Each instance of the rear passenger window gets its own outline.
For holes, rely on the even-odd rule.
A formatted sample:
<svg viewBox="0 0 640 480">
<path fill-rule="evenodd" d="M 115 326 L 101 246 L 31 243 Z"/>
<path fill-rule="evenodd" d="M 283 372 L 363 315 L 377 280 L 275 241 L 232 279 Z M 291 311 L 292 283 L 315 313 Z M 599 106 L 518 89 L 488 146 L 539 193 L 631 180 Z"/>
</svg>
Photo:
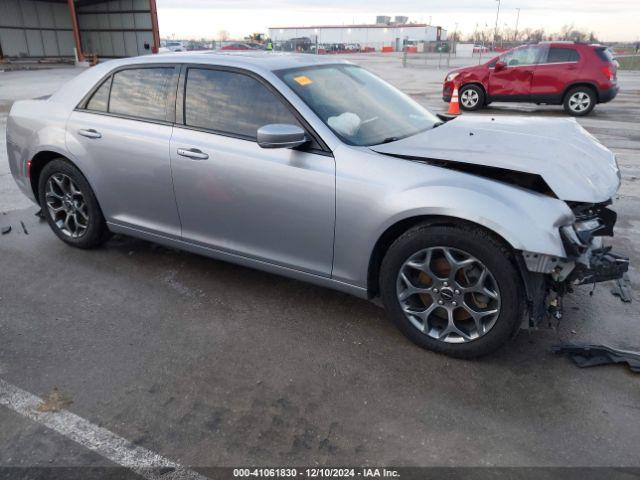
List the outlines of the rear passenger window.
<svg viewBox="0 0 640 480">
<path fill-rule="evenodd" d="M 567 48 L 550 48 L 548 53 L 548 57 L 546 63 L 578 62 L 580 57 L 577 51 L 573 49 Z"/>
<path fill-rule="evenodd" d="M 167 119 L 167 101 L 170 87 L 172 83 L 174 71 L 174 67 L 156 67 L 152 68 L 129 69 L 114 73 L 108 112 L 147 119 L 163 121 Z"/>
<path fill-rule="evenodd" d="M 205 69 L 190 68 L 187 73 L 185 100 L 185 123 L 189 126 L 204 128 L 224 133 L 255 139 L 258 128 L 268 124 L 279 123 L 299 125 L 297 119 L 282 102 L 273 93 L 257 80 L 249 76 L 233 72 Z"/>
<path fill-rule="evenodd" d="M 104 112 L 106 112 L 108 107 L 109 94 L 111 83 L 112 77 L 110 77 L 103 82 L 101 86 L 97 89 L 87 104 L 86 108 L 89 110 Z"/>
<path fill-rule="evenodd" d="M 614 60 L 614 55 L 613 53 L 609 48 L 605 47 L 598 47 L 600 48 L 595 48 L 595 51 L 597 55 L 598 55 L 600 59 L 606 62 L 613 62 Z"/>
</svg>

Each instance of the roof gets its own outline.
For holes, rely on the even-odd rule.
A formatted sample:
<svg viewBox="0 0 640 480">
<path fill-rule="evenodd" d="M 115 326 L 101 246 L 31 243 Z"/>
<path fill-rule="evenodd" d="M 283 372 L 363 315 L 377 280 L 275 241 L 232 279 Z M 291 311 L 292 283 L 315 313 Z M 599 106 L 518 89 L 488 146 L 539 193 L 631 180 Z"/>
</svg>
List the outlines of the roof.
<svg viewBox="0 0 640 480">
<path fill-rule="evenodd" d="M 116 62 L 120 65 L 124 65 L 148 63 L 193 63 L 232 66 L 254 70 L 265 70 L 272 71 L 290 68 L 329 64 L 346 63 L 350 62 L 326 56 L 284 52 L 250 51 L 195 51 L 191 52 L 174 52 L 128 58 L 104 62 L 104 64 L 113 66 Z"/>
<path fill-rule="evenodd" d="M 317 65 L 336 64 L 349 64 L 350 62 L 324 56 L 278 52 L 254 51 L 241 52 L 237 51 L 203 51 L 199 52 L 175 52 L 109 60 L 87 69 L 67 83 L 50 97 L 50 101 L 56 102 L 70 106 L 75 106 L 94 85 L 112 71 L 121 67 L 133 66 L 149 64 L 205 64 L 219 66 L 235 67 L 250 71 L 268 77 L 272 71 L 291 68 L 300 68 Z"/>
</svg>

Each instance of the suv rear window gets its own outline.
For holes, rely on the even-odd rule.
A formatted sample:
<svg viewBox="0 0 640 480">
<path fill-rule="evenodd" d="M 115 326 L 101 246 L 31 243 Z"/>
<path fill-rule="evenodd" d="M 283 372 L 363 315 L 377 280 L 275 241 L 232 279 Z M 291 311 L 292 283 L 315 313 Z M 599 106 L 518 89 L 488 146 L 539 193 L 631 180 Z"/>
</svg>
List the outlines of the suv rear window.
<svg viewBox="0 0 640 480">
<path fill-rule="evenodd" d="M 577 62 L 580 58 L 579 53 L 575 49 L 558 47 L 553 47 L 549 49 L 547 60 L 546 59 L 546 63 L 554 63 L 573 62 Z"/>
<path fill-rule="evenodd" d="M 597 54 L 600 59 L 606 62 L 612 62 L 614 61 L 614 57 L 613 53 L 609 48 L 605 47 L 600 47 L 595 49 L 596 54 Z"/>
</svg>

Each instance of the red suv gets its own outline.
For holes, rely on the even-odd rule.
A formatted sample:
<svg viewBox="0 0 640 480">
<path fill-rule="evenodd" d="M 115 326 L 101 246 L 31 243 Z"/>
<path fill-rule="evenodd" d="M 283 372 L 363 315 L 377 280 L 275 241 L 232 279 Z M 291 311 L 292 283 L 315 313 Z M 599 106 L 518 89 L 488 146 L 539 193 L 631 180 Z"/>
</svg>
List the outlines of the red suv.
<svg viewBox="0 0 640 480">
<path fill-rule="evenodd" d="M 460 68 L 449 73 L 445 79 L 443 89 L 443 98 L 447 103 L 451 99 L 454 83 L 458 85 L 461 108 L 465 110 L 478 110 L 494 101 L 532 102 L 538 104 L 563 104 L 566 112 L 571 115 L 578 116 L 587 115 L 599 103 L 611 101 L 618 92 L 616 75 L 617 63 L 606 46 L 575 43 L 552 42 L 521 46 L 508 51 L 482 65 Z"/>
</svg>

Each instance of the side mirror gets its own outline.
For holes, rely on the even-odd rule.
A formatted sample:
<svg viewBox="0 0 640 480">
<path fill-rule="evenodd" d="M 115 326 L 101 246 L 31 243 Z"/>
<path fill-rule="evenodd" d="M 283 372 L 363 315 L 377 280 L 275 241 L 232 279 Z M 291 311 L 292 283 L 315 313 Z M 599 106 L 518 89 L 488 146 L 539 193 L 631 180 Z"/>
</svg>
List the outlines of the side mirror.
<svg viewBox="0 0 640 480">
<path fill-rule="evenodd" d="M 496 73 L 497 72 L 504 70 L 507 66 L 507 64 L 503 61 L 497 61 L 494 67 Z"/>
<path fill-rule="evenodd" d="M 300 127 L 296 125 L 286 124 L 269 124 L 259 128 L 257 132 L 257 143 L 262 148 L 294 148 L 302 145 L 308 142 L 305 131 Z"/>
</svg>

